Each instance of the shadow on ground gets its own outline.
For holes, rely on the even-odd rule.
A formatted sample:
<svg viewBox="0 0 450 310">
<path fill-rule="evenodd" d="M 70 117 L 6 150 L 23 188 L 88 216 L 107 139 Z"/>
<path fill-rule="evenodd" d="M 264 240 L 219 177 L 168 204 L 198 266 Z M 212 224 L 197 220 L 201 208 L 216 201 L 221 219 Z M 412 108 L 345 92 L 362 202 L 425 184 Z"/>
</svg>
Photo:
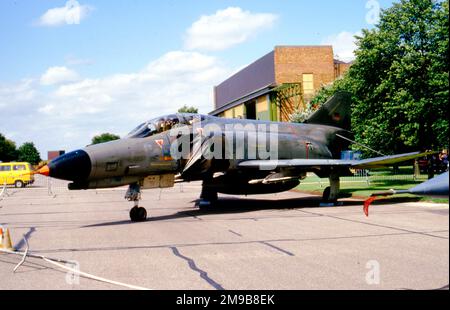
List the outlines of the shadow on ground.
<svg viewBox="0 0 450 310">
<path fill-rule="evenodd" d="M 343 208 L 353 206 L 363 206 L 364 200 L 350 200 L 342 201 L 342 205 L 338 206 L 329 206 L 324 207 L 319 205 L 322 203 L 321 197 L 306 197 L 287 199 L 273 200 L 255 199 L 227 197 L 225 198 L 220 198 L 215 205 L 207 209 L 201 210 L 194 206 L 198 203 L 198 200 L 191 201 L 194 205 L 192 210 L 185 210 L 172 214 L 150 217 L 146 222 L 152 222 L 170 220 L 184 218 L 197 218 L 195 217 L 211 214 L 232 214 L 243 213 L 266 210 L 290 210 L 308 208 Z M 377 205 L 413 202 L 417 202 L 421 198 L 411 197 L 393 197 L 376 201 L 372 204 Z M 113 222 L 101 223 L 83 226 L 81 228 L 108 226 L 129 224 L 133 223 L 129 220 L 122 220 Z M 151 213 L 151 208 L 148 208 L 149 213 Z"/>
</svg>

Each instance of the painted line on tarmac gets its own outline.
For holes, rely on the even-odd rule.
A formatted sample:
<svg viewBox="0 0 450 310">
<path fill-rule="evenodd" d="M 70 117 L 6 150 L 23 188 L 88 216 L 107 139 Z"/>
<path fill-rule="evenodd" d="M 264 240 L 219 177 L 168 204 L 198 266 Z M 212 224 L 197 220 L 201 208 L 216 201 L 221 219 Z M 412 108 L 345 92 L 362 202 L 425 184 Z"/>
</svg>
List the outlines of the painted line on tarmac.
<svg viewBox="0 0 450 310">
<path fill-rule="evenodd" d="M 224 288 L 223 287 L 208 276 L 207 272 L 204 271 L 197 267 L 193 259 L 192 259 L 181 254 L 177 248 L 175 247 L 170 247 L 170 248 L 175 256 L 179 257 L 188 262 L 189 267 L 194 271 L 199 273 L 200 277 L 203 279 L 214 288 L 217 290 L 224 290 Z"/>
<path fill-rule="evenodd" d="M 228 230 L 229 232 L 240 237 L 244 236 L 243 235 L 232 230 Z"/>
<path fill-rule="evenodd" d="M 368 238 L 375 238 L 391 236 L 400 236 L 416 234 L 418 232 L 392 232 L 394 233 L 389 233 L 361 235 L 337 236 L 331 237 L 305 238 L 274 239 L 270 240 L 254 240 L 244 241 L 222 242 L 191 243 L 181 244 L 183 243 L 173 244 L 150 245 L 134 246 L 113 247 L 81 248 L 71 248 L 49 249 L 42 249 L 34 252 L 37 253 L 57 253 L 80 252 L 91 252 L 114 251 L 129 250 L 152 249 L 162 249 L 166 248 L 170 249 L 174 247 L 181 248 L 204 246 L 222 246 L 231 245 L 235 246 L 240 245 L 255 244 L 263 242 L 299 242 L 316 241 L 339 240 L 351 239 Z M 448 230 L 438 230 L 434 231 L 428 231 L 428 233 L 441 233 L 448 232 Z"/>
<path fill-rule="evenodd" d="M 293 253 L 276 246 L 265 241 L 261 241 L 260 244 L 262 244 L 268 246 L 272 248 L 289 256 L 296 256 Z"/>
<path fill-rule="evenodd" d="M 410 230 L 396 227 L 387 225 L 378 224 L 355 220 L 330 215 L 313 212 L 301 210 L 298 210 L 298 211 L 310 214 L 314 214 L 317 215 L 331 218 L 355 223 L 363 224 L 371 226 L 386 228 L 404 232 L 409 233 L 422 235 L 441 239 L 449 239 L 446 237 L 438 236 L 430 234 L 429 233 Z"/>
</svg>

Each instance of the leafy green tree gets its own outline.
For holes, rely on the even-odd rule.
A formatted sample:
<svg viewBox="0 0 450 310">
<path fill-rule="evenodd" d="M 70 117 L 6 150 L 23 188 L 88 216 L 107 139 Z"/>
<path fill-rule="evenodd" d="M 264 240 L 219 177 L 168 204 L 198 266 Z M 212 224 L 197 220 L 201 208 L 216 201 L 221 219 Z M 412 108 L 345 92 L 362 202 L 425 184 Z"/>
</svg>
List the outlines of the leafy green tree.
<svg viewBox="0 0 450 310">
<path fill-rule="evenodd" d="M 184 106 L 179 109 L 178 108 L 178 113 L 198 113 L 198 109 L 194 107 L 193 106 L 189 107 L 185 105 Z"/>
<path fill-rule="evenodd" d="M 387 154 L 422 149 L 435 149 L 448 147 L 448 121 L 447 117 L 449 89 L 449 53 L 448 2 L 431 0 L 402 0 L 382 12 L 379 23 L 374 30 L 362 30 L 362 36 L 357 37 L 356 59 L 343 79 L 338 80 L 330 87 L 322 89 L 314 100 L 322 101 L 338 90 L 345 90 L 353 93 L 352 120 L 352 130 L 355 134 L 355 140 Z"/>
<path fill-rule="evenodd" d="M 120 136 L 114 134 L 108 133 L 103 133 L 103 134 L 95 136 L 92 139 L 92 144 L 98 144 L 107 142 L 120 139 Z"/>
<path fill-rule="evenodd" d="M 28 162 L 31 164 L 36 165 L 41 161 L 40 155 L 33 142 L 27 142 L 25 143 L 19 147 L 18 152 L 18 159 L 19 161 Z"/>
<path fill-rule="evenodd" d="M 0 133 L 0 161 L 5 162 L 7 162 L 12 161 L 17 159 L 17 155 L 16 144 L 12 141 L 8 139 L 4 138 L 6 137 Z"/>
</svg>

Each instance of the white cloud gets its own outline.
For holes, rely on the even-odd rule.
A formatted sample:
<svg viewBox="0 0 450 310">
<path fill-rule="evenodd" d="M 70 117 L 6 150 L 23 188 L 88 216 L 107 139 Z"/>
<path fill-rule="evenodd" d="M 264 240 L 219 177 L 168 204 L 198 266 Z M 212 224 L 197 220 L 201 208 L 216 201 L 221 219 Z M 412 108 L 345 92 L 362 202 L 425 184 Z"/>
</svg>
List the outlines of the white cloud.
<svg viewBox="0 0 450 310">
<path fill-rule="evenodd" d="M 35 82 L 33 79 L 24 79 L 19 82 L 9 85 L 0 85 L 0 109 L 9 108 L 17 108 L 24 103 L 31 101 L 36 97 Z"/>
<path fill-rule="evenodd" d="M 348 62 L 354 60 L 355 58 L 354 52 L 357 47 L 355 43 L 356 41 L 355 36 L 361 34 L 358 32 L 354 33 L 343 31 L 338 34 L 335 34 L 327 37 L 320 43 L 324 44 L 333 45 L 334 53 L 338 59 L 344 61 Z"/>
<path fill-rule="evenodd" d="M 75 71 L 71 70 L 66 67 L 62 66 L 54 66 L 56 67 L 52 67 L 48 68 L 46 72 L 41 76 L 40 81 L 42 85 L 55 85 L 64 83 L 71 82 L 78 80 L 79 76 L 78 75 Z"/>
<path fill-rule="evenodd" d="M 271 27 L 277 19 L 276 15 L 268 13 L 253 13 L 248 11 L 244 11 L 238 7 L 229 7 L 228 9 L 220 10 L 212 15 L 205 15 L 191 25 L 187 32 L 185 42 L 185 47 L 189 50 L 203 50 L 212 51 L 223 50 L 246 41 L 253 36 L 260 30 Z"/>
<path fill-rule="evenodd" d="M 212 108 L 212 92 L 213 86 L 224 78 L 229 72 L 221 66 L 215 57 L 204 55 L 196 52 L 172 51 L 151 62 L 142 70 L 136 73 L 116 74 L 98 79 L 84 79 L 74 83 L 70 83 L 59 86 L 50 96 L 52 102 L 42 108 L 39 112 L 57 114 L 63 117 L 72 117 L 83 114 L 93 114 L 108 111 L 109 115 L 117 112 L 120 117 L 141 117 L 138 121 L 143 121 L 142 117 L 174 112 L 180 107 L 186 104 L 197 106 L 205 112 L 209 112 Z"/>
<path fill-rule="evenodd" d="M 81 5 L 75 0 L 70 0 L 66 2 L 65 7 L 59 7 L 50 9 L 43 14 L 39 19 L 38 25 L 43 26 L 54 26 L 69 25 L 80 24 L 81 20 L 88 16 L 88 14 L 94 9 L 90 6 L 86 5 Z"/>
</svg>

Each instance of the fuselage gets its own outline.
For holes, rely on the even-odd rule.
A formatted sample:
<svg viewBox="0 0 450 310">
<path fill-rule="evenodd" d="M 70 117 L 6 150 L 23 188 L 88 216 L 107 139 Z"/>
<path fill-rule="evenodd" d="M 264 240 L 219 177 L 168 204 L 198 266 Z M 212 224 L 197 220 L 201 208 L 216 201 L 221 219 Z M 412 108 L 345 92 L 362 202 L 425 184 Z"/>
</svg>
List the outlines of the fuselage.
<svg viewBox="0 0 450 310">
<path fill-rule="evenodd" d="M 162 117 L 143 123 L 124 138 L 110 142 L 88 146 L 82 149 L 62 155 L 49 164 L 50 176 L 71 181 L 70 189 L 79 189 L 112 187 L 135 183 L 150 175 L 178 175 L 182 181 L 210 179 L 213 173 L 221 173 L 230 179 L 224 178 L 224 182 L 234 182 L 234 178 L 239 177 L 238 162 L 255 159 L 291 159 L 295 158 L 318 159 L 326 159 L 339 158 L 341 150 L 345 145 L 342 140 L 336 143 L 336 134 L 348 135 L 347 131 L 335 127 L 320 125 L 285 123 L 240 119 L 227 119 L 210 116 L 190 114 L 175 114 Z M 260 178 L 269 173 L 273 173 L 278 171 L 255 171 L 246 174 L 246 179 Z M 294 171 L 290 175 L 299 174 L 298 179 L 303 178 L 303 171 Z"/>
</svg>

